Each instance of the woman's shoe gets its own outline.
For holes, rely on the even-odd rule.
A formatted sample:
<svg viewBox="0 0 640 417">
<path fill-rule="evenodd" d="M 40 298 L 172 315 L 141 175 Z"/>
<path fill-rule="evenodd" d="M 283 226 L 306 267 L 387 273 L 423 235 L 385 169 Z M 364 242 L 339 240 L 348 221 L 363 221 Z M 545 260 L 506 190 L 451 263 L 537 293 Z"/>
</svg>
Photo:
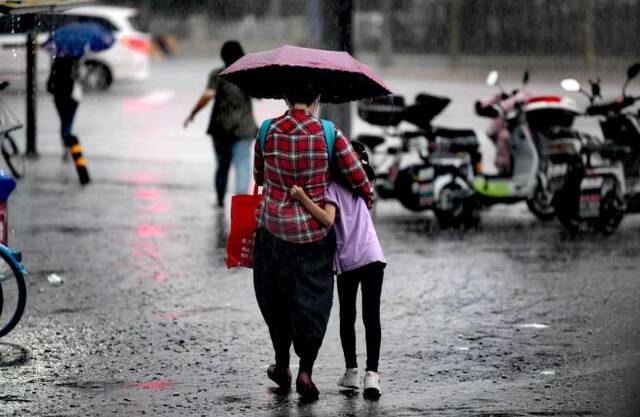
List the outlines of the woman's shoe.
<svg viewBox="0 0 640 417">
<path fill-rule="evenodd" d="M 298 374 L 296 382 L 296 392 L 300 395 L 303 402 L 312 402 L 318 400 L 319 396 L 319 392 L 316 386 L 311 379 L 311 375 L 307 372 L 302 371 Z"/>
<path fill-rule="evenodd" d="M 292 380 L 292 376 L 289 368 L 284 369 L 280 368 L 277 368 L 275 364 L 273 364 L 268 367 L 267 372 L 268 377 L 282 388 L 288 389 L 291 385 Z"/>
<path fill-rule="evenodd" d="M 371 371 L 367 371 L 364 377 L 364 391 L 363 396 L 367 399 L 377 400 L 381 395 L 381 389 L 379 377 L 378 373 Z"/>
<path fill-rule="evenodd" d="M 358 389 L 359 387 L 358 372 L 358 368 L 347 368 L 342 376 L 338 379 L 337 384 L 340 386 L 348 388 Z"/>
</svg>

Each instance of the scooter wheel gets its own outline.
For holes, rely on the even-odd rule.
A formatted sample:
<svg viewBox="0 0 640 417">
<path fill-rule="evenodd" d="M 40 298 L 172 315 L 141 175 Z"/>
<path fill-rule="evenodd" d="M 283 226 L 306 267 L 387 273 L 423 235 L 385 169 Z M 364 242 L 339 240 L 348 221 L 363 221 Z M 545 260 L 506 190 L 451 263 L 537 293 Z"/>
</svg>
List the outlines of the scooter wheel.
<svg viewBox="0 0 640 417">
<path fill-rule="evenodd" d="M 526 201 L 529 210 L 541 221 L 550 221 L 556 217 L 556 211 L 552 204 L 553 196 L 549 191 L 544 190 L 539 182 L 532 197 Z"/>
<path fill-rule="evenodd" d="M 460 197 L 461 187 L 456 184 L 447 184 L 441 191 L 436 206 L 433 210 L 441 229 L 464 227 L 465 229 L 472 228 L 477 228 L 479 224 L 479 218 L 478 207 L 475 200 L 471 197 Z"/>
<path fill-rule="evenodd" d="M 597 222 L 596 228 L 605 235 L 613 234 L 616 231 L 624 216 L 624 202 L 620 196 L 614 181 L 615 180 L 608 178 L 603 185 L 603 190 L 605 191 L 600 203 L 600 215 Z"/>
</svg>

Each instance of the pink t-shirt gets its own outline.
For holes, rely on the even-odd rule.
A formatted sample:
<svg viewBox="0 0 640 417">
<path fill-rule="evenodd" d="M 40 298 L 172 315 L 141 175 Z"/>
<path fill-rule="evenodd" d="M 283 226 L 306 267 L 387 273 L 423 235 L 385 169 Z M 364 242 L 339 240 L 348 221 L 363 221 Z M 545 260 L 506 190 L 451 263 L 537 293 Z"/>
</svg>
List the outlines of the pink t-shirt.
<svg viewBox="0 0 640 417">
<path fill-rule="evenodd" d="M 334 261 L 334 268 L 337 274 L 356 269 L 377 261 L 386 263 L 371 217 L 366 205 L 365 201 L 340 184 L 331 181 L 326 191 L 325 196 L 326 203 L 332 203 L 337 206 L 334 228 L 336 236 L 336 255 Z"/>
</svg>

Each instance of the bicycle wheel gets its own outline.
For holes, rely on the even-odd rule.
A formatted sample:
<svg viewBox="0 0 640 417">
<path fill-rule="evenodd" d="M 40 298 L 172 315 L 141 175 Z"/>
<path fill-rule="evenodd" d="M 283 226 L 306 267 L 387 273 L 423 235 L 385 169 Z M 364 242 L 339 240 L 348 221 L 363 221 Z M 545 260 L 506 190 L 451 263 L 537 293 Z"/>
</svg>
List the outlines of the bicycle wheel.
<svg viewBox="0 0 640 417">
<path fill-rule="evenodd" d="M 2 301 L 0 303 L 0 337 L 4 336 L 12 330 L 19 322 L 23 314 L 26 302 L 26 288 L 24 276 L 16 261 L 10 256 L 0 251 L 0 292 Z"/>
<path fill-rule="evenodd" d="M 25 165 L 24 157 L 20 153 L 19 149 L 14 140 L 8 133 L 5 133 L 2 139 L 0 151 L 8 167 L 14 176 L 16 178 L 20 178 L 24 175 Z"/>
</svg>

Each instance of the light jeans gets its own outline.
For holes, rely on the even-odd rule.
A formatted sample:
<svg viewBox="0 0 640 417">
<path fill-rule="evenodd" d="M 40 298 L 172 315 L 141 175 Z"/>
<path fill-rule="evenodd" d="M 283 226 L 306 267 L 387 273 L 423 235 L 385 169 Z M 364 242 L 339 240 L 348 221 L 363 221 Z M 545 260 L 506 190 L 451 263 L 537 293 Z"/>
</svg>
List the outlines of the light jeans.
<svg viewBox="0 0 640 417">
<path fill-rule="evenodd" d="M 217 165 L 214 175 L 214 182 L 219 205 L 223 205 L 226 193 L 229 169 L 233 166 L 235 173 L 235 194 L 247 194 L 251 176 L 251 148 L 255 137 L 248 137 L 235 140 L 231 146 L 227 145 L 231 142 L 223 140 L 213 142 Z"/>
<path fill-rule="evenodd" d="M 246 194 L 249 190 L 249 186 L 252 173 L 251 166 L 251 150 L 255 137 L 249 137 L 238 140 L 232 147 L 232 162 L 235 173 L 235 194 Z"/>
</svg>

